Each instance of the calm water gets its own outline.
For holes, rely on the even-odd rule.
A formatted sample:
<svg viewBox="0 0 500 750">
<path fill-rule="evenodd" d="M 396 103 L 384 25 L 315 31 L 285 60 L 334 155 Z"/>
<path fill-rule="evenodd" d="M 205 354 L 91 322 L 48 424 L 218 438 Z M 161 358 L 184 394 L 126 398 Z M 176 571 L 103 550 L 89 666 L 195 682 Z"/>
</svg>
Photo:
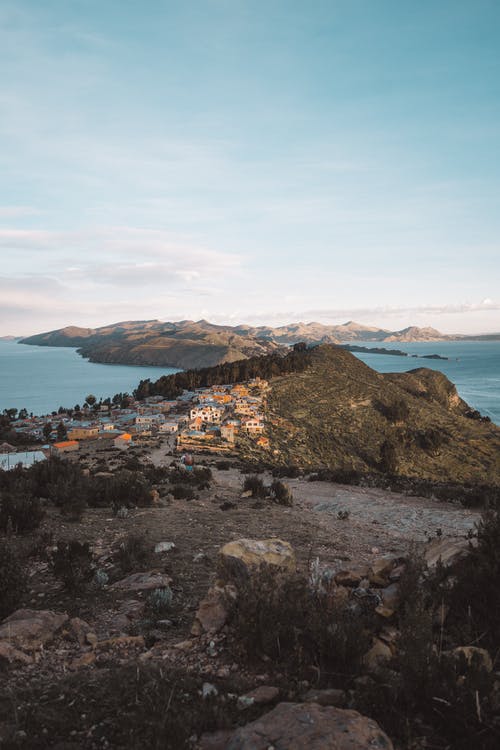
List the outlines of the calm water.
<svg viewBox="0 0 500 750">
<path fill-rule="evenodd" d="M 71 407 L 78 403 L 82 404 L 89 393 L 105 398 L 119 392 L 132 392 L 141 379 L 149 378 L 155 380 L 162 375 L 177 372 L 175 368 L 113 365 L 91 363 L 84 359 L 72 348 L 48 347 L 40 347 L 0 341 L 0 409 L 15 407 L 19 409 L 23 407 L 37 415 L 50 413 L 61 405 Z"/>
<path fill-rule="evenodd" d="M 355 353 L 361 360 L 379 372 L 401 372 L 420 367 L 427 367 L 441 371 L 456 385 L 460 396 L 470 405 L 500 425 L 500 342 L 450 342 L 426 343 L 387 344 L 381 343 L 382 347 L 396 349 L 414 354 L 437 354 L 450 358 L 446 361 L 408 358 L 389 355 L 367 354 Z M 364 343 L 363 346 L 372 347 L 379 344 Z"/>
</svg>

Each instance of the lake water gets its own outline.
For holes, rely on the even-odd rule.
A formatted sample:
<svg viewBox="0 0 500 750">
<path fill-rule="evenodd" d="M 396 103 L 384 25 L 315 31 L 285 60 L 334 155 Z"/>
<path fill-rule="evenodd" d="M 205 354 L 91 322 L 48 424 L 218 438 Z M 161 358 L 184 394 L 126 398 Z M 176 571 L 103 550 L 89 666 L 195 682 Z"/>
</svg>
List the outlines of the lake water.
<svg viewBox="0 0 500 750">
<path fill-rule="evenodd" d="M 119 392 L 132 392 L 141 379 L 149 378 L 155 380 L 162 375 L 175 372 L 174 368 L 96 364 L 82 358 L 71 348 L 29 346 L 12 342 L 0 342 L 0 411 L 9 407 L 25 408 L 36 415 L 50 413 L 61 405 L 70 406 L 83 402 L 88 393 L 105 398 Z M 379 372 L 401 372 L 420 367 L 428 367 L 442 371 L 456 384 L 459 394 L 471 405 L 500 425 L 500 342 L 440 342 L 436 343 L 386 344 L 386 348 L 398 349 L 413 354 L 437 354 L 448 357 L 448 360 L 432 360 L 389 355 L 357 354 L 360 359 Z M 376 346 L 372 342 L 363 346 Z"/>
<path fill-rule="evenodd" d="M 36 415 L 41 415 L 50 413 L 61 405 L 71 407 L 78 403 L 82 404 L 90 392 L 98 398 L 112 397 L 115 393 L 124 392 L 131 393 L 141 379 L 149 378 L 155 380 L 164 374 L 176 372 L 176 368 L 114 365 L 91 363 L 76 353 L 76 349 L 57 347 L 41 347 L 0 341 L 0 412 L 5 408 L 25 408 Z"/>
<path fill-rule="evenodd" d="M 460 395 L 469 405 L 478 410 L 485 416 L 489 416 L 495 423 L 500 424 L 500 342 L 471 341 L 465 342 L 432 342 L 377 344 L 371 342 L 359 344 L 368 347 L 380 346 L 389 349 L 396 349 L 413 354 L 437 354 L 448 358 L 448 360 L 434 360 L 387 355 L 355 353 L 362 361 L 379 372 L 402 372 L 421 367 L 427 367 L 441 371 L 455 384 Z"/>
</svg>

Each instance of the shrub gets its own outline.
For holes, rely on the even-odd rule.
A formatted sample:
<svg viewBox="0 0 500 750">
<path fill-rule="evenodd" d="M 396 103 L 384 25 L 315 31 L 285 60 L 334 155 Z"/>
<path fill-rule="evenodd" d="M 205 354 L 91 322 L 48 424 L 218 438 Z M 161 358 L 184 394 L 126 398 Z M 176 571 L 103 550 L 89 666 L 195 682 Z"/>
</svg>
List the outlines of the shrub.
<svg viewBox="0 0 500 750">
<path fill-rule="evenodd" d="M 88 543 L 82 543 L 74 539 L 68 542 L 59 540 L 56 549 L 53 551 L 50 562 L 52 571 L 55 577 L 61 580 L 68 591 L 78 592 L 86 586 L 93 577 L 94 573 L 93 557 Z"/>
<path fill-rule="evenodd" d="M 182 499 L 191 500 L 196 497 L 194 491 L 192 487 L 178 484 L 177 484 L 172 487 L 171 492 L 175 499 Z"/>
<path fill-rule="evenodd" d="M 282 482 L 278 480 L 274 480 L 272 483 L 270 488 L 273 501 L 280 505 L 289 507 L 293 506 L 293 498 L 292 493 L 290 489 L 287 485 Z"/>
<path fill-rule="evenodd" d="M 153 620 L 162 619 L 169 613 L 172 605 L 173 597 L 173 593 L 169 586 L 166 587 L 154 589 L 147 599 L 145 611 Z"/>
<path fill-rule="evenodd" d="M 153 552 L 152 546 L 144 535 L 134 532 L 127 535 L 115 554 L 114 559 L 124 573 L 128 573 L 134 570 L 141 569 L 150 562 Z"/>
<path fill-rule="evenodd" d="M 19 558 L 9 546 L 4 544 L 0 548 L 0 620 L 11 614 L 19 605 L 27 584 L 27 577 L 23 566 Z"/>
<path fill-rule="evenodd" d="M 398 462 L 397 450 L 395 445 L 391 440 L 387 440 L 381 445 L 379 469 L 383 472 L 389 474 L 395 474 L 397 470 Z"/>
<path fill-rule="evenodd" d="M 389 404 L 378 403 L 376 406 L 381 414 L 389 421 L 393 423 L 406 421 L 409 416 L 409 408 L 407 402 L 403 399 L 396 399 L 395 401 Z"/>
<path fill-rule="evenodd" d="M 236 644 L 240 644 L 248 658 L 263 656 L 279 663 L 296 677 L 306 676 L 313 664 L 322 680 L 328 684 L 332 675 L 340 676 L 340 680 L 359 673 L 363 654 L 369 649 L 370 637 L 366 628 L 370 616 L 345 607 L 334 606 L 329 596 L 312 588 L 307 578 L 302 575 L 279 572 L 269 566 L 262 566 L 259 571 L 242 584 L 235 606 L 232 626 Z"/>
<path fill-rule="evenodd" d="M 5 532 L 11 529 L 14 533 L 23 534 L 38 528 L 44 516 L 44 511 L 41 506 L 39 498 L 23 494 L 19 491 L 15 490 L 11 492 L 4 492 L 0 500 L 0 530 Z"/>
<path fill-rule="evenodd" d="M 495 653 L 500 647 L 500 510 L 486 512 L 477 526 L 477 544 L 474 548 L 471 543 L 468 555 L 456 565 L 454 571 L 455 577 L 448 601 L 451 608 L 450 615 L 450 622 L 458 632 L 457 636 L 466 642 L 480 640 L 479 644 Z"/>
<path fill-rule="evenodd" d="M 221 470 L 226 471 L 230 469 L 231 465 L 230 461 L 224 460 L 219 460 L 221 461 L 217 461 L 215 465 L 218 470 Z"/>
<path fill-rule="evenodd" d="M 244 492 L 251 492 L 251 496 L 255 498 L 265 498 L 267 493 L 262 479 L 256 475 L 252 475 L 245 478 L 243 488 Z"/>
</svg>

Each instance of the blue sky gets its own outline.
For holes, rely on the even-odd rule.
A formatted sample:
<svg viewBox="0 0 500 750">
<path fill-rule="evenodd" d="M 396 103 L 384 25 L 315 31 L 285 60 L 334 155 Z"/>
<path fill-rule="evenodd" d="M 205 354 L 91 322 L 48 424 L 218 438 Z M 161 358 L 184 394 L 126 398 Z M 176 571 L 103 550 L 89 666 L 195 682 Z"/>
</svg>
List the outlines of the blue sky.
<svg viewBox="0 0 500 750">
<path fill-rule="evenodd" d="M 361 0 L 296 2 L 292 0 L 162 1 L 4 0 L 0 7 L 0 334 L 25 334 L 69 324 L 91 326 L 127 319 L 207 318 L 216 322 L 282 323 L 300 320 L 342 322 L 350 318 L 395 329 L 412 323 L 465 332 L 500 330 L 500 6 L 496 0 Z"/>
</svg>

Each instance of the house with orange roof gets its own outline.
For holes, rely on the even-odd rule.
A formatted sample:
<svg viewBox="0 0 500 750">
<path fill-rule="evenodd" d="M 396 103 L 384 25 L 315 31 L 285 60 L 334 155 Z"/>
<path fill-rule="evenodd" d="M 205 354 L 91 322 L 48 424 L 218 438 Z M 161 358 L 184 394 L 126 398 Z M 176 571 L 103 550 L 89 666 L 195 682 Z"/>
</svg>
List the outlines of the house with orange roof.
<svg viewBox="0 0 500 750">
<path fill-rule="evenodd" d="M 129 433 L 123 433 L 114 439 L 113 444 L 114 442 L 114 447 L 122 449 L 127 449 L 132 443 L 132 435 Z"/>
<path fill-rule="evenodd" d="M 71 452 L 75 451 L 79 449 L 79 442 L 76 440 L 65 440 L 67 441 L 62 441 L 54 443 L 53 446 L 57 454 Z"/>
</svg>

